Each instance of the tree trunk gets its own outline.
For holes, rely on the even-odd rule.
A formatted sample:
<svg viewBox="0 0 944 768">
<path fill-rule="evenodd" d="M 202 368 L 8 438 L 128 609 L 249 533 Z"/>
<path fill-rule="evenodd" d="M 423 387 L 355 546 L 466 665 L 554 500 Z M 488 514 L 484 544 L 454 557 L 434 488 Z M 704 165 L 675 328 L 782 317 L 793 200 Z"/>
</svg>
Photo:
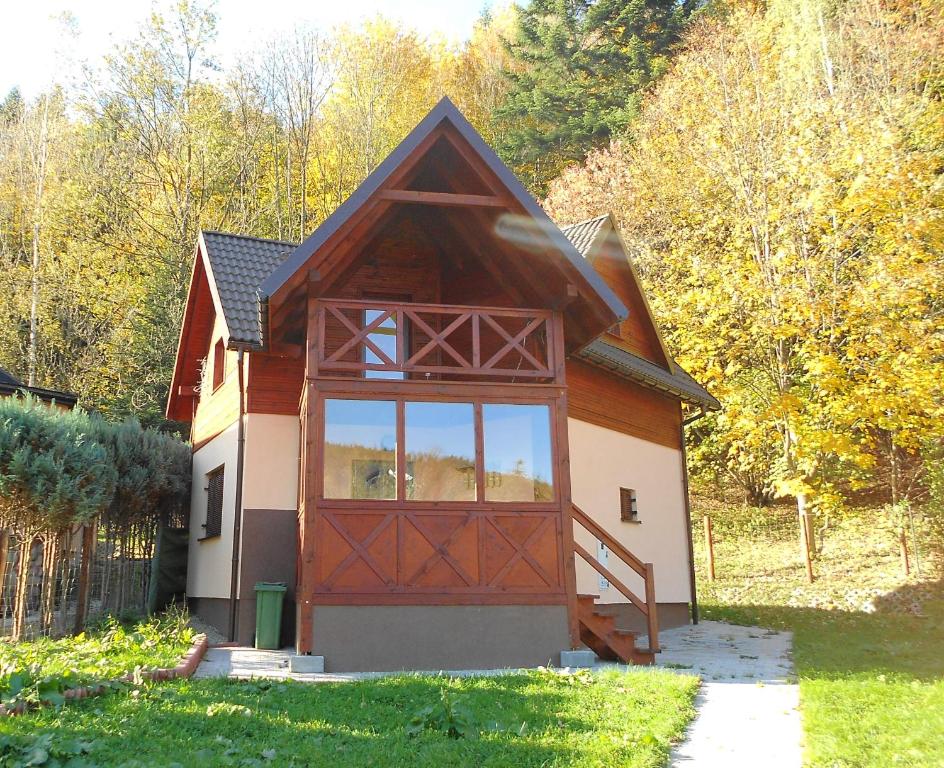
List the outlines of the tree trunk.
<svg viewBox="0 0 944 768">
<path fill-rule="evenodd" d="M 57 567 L 59 559 L 60 537 L 58 533 L 50 532 L 45 536 L 43 546 L 43 576 L 41 597 L 40 614 L 41 629 L 44 634 L 50 634 L 53 628 L 53 623 L 57 581 Z"/>
<path fill-rule="evenodd" d="M 19 548 L 19 558 L 17 574 L 15 599 L 13 617 L 12 639 L 19 642 L 23 637 L 26 621 L 28 602 L 29 573 L 30 567 L 32 539 L 32 535 L 24 535 Z"/>
<path fill-rule="evenodd" d="M 88 613 L 88 605 L 90 593 L 90 585 L 91 565 L 95 542 L 96 521 L 92 521 L 83 527 L 80 567 L 79 571 L 75 620 L 73 629 L 75 634 L 80 633 L 84 628 Z"/>
<path fill-rule="evenodd" d="M 4 603 L 5 594 L 5 583 L 7 568 L 7 563 L 9 544 L 9 530 L 5 528 L 0 531 L 0 624 L 2 624 L 6 614 L 6 607 Z"/>
<path fill-rule="evenodd" d="M 59 637 L 66 635 L 67 614 L 68 610 L 70 581 L 73 529 L 69 527 L 60 531 L 60 539 L 62 543 L 60 547 L 59 569 L 60 581 L 59 606 L 56 623 L 56 633 Z"/>
</svg>

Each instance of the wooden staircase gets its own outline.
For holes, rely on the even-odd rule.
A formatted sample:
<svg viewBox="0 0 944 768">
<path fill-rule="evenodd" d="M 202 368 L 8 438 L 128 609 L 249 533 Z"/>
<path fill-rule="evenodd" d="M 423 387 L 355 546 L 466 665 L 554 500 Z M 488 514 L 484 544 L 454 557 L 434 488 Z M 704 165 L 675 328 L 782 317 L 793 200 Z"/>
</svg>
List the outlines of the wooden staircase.
<svg viewBox="0 0 944 768">
<path fill-rule="evenodd" d="M 578 595 L 578 617 L 581 642 L 592 650 L 600 659 L 631 664 L 648 665 L 654 663 L 654 654 L 650 648 L 637 648 L 637 632 L 616 628 L 613 614 L 597 608 L 595 602 L 597 595 Z"/>
<path fill-rule="evenodd" d="M 629 664 L 653 664 L 654 654 L 659 652 L 658 623 L 654 584 L 654 571 L 651 563 L 644 563 L 633 554 L 575 505 L 571 508 L 573 520 L 606 545 L 610 552 L 627 565 L 641 577 L 645 588 L 645 598 L 640 598 L 582 546 L 574 541 L 574 551 L 632 603 L 646 617 L 649 647 L 637 647 L 637 637 L 640 633 L 616 627 L 615 616 L 596 604 L 597 595 L 577 595 L 575 608 L 580 641 L 596 653 L 599 658 L 607 660 L 616 660 Z"/>
</svg>

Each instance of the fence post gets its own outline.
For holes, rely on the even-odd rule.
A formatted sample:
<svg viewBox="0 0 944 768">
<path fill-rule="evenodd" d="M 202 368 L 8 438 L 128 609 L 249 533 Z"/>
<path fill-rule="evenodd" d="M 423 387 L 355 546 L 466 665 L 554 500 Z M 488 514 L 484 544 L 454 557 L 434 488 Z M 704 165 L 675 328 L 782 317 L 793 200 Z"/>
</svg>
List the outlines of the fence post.
<svg viewBox="0 0 944 768">
<path fill-rule="evenodd" d="M 707 514 L 704 518 L 704 523 L 708 562 L 708 572 L 709 580 L 713 582 L 716 578 L 715 572 L 714 549 L 713 545 L 712 524 L 711 516 Z"/>
<path fill-rule="evenodd" d="M 74 629 L 76 635 L 83 630 L 87 616 L 90 587 L 90 581 L 91 560 L 95 542 L 96 534 L 95 521 L 91 521 L 83 527 L 80 567 L 77 592 L 77 602 Z"/>
<path fill-rule="evenodd" d="M 900 554 L 902 571 L 905 576 L 910 575 L 910 565 L 906 531 L 903 523 L 899 531 L 899 536 Z"/>
</svg>

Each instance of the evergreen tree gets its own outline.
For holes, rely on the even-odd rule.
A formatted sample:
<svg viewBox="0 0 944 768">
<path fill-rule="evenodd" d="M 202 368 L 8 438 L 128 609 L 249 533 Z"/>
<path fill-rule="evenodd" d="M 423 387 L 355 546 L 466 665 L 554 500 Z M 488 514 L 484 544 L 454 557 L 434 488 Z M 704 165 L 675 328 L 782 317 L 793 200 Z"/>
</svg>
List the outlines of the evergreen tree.
<svg viewBox="0 0 944 768">
<path fill-rule="evenodd" d="M 665 71 L 668 61 L 693 10 L 701 3 L 697 0 L 532 0 L 519 10 L 518 34 L 508 43 L 512 62 L 506 73 L 511 83 L 507 98 L 495 113 L 496 122 L 504 127 L 500 152 L 537 195 L 546 193 L 547 185 L 568 163 L 582 161 L 589 150 L 624 132 L 638 113 L 642 92 Z"/>
</svg>

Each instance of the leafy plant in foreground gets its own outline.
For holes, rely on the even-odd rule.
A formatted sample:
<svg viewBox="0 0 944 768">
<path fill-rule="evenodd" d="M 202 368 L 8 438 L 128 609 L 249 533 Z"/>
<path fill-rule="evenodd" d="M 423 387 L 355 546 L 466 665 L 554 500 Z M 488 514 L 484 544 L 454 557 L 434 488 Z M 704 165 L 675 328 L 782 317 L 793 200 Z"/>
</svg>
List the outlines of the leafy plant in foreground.
<svg viewBox="0 0 944 768">
<path fill-rule="evenodd" d="M 85 757 L 90 754 L 95 745 L 94 741 L 86 741 L 71 739 L 57 739 L 54 733 L 43 733 L 35 736 L 22 737 L 0 736 L 0 768 L 24 768 L 28 766 L 43 766 L 47 768 L 90 768 L 96 764 Z"/>
<path fill-rule="evenodd" d="M 440 700 L 436 703 L 423 708 L 414 715 L 406 729 L 407 735 L 412 738 L 418 736 L 427 730 L 437 731 L 446 735 L 451 739 L 472 738 L 476 735 L 472 714 L 461 698 L 451 696 L 446 688 L 440 688 Z"/>
</svg>

